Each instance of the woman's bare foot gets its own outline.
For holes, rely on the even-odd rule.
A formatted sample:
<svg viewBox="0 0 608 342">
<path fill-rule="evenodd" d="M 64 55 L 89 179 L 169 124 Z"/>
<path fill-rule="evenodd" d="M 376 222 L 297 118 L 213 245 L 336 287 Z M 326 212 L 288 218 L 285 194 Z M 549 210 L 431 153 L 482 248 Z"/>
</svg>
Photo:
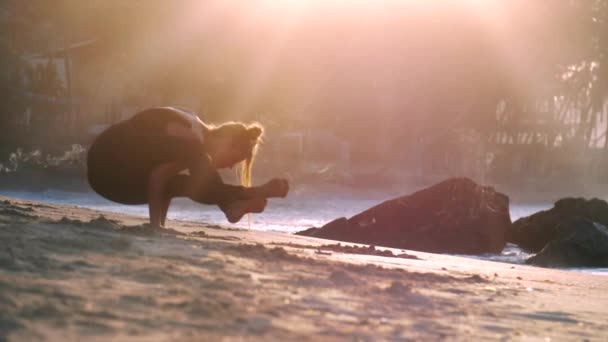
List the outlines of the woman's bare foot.
<svg viewBox="0 0 608 342">
<path fill-rule="evenodd" d="M 221 207 L 222 211 L 225 213 L 226 217 L 230 223 L 235 223 L 241 220 L 244 215 L 248 213 L 259 213 L 263 212 L 266 206 L 267 202 L 266 198 L 253 198 L 255 199 L 241 200 L 233 202 L 226 206 Z"/>
<path fill-rule="evenodd" d="M 274 197 L 284 198 L 287 194 L 289 190 L 289 184 L 287 180 L 283 179 L 275 178 L 264 184 L 260 188 L 263 197 L 269 198 Z"/>
</svg>

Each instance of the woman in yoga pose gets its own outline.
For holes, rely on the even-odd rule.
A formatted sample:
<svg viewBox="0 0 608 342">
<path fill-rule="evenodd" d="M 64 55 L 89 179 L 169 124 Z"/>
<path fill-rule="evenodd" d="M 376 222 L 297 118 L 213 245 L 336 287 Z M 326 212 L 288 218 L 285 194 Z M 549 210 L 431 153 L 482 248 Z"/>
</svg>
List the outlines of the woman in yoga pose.
<svg viewBox="0 0 608 342">
<path fill-rule="evenodd" d="M 274 179 L 259 187 L 251 187 L 251 168 L 264 129 L 258 124 L 247 125 L 233 122 L 215 126 L 205 124 L 195 115 L 179 109 L 168 107 L 156 107 L 139 112 L 131 118 L 109 127 L 97 137 L 89 149 L 87 161 L 89 185 L 100 195 L 112 201 L 124 204 L 149 204 L 150 223 L 154 227 L 164 227 L 168 209 L 173 197 L 187 197 L 199 203 L 218 205 L 231 223 L 238 222 L 245 214 L 263 212 L 269 197 L 285 197 L 289 189 L 286 179 Z M 232 167 L 241 162 L 241 185 L 224 184 L 217 169 Z"/>
</svg>

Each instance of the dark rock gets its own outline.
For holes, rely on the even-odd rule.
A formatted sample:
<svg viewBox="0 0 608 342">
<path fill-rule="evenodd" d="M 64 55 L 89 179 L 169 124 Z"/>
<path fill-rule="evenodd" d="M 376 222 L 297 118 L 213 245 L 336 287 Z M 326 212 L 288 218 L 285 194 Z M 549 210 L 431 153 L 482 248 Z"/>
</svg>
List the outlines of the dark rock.
<svg viewBox="0 0 608 342">
<path fill-rule="evenodd" d="M 321 229 L 327 230 L 331 230 L 335 234 L 348 234 L 349 224 L 348 219 L 344 217 L 341 217 L 330 222 L 325 225 L 321 228 L 312 227 L 307 229 L 303 231 L 297 232 L 296 235 L 309 236 L 316 236 Z"/>
<path fill-rule="evenodd" d="M 527 217 L 521 218 L 514 222 L 508 233 L 507 241 L 518 245 L 527 251 L 538 252 L 545 247 L 548 243 L 556 238 L 558 233 L 557 226 L 565 220 L 572 217 L 583 217 L 608 227 L 608 203 L 602 200 L 596 198 L 588 200 L 581 198 L 565 198 L 557 201 L 551 209 L 539 212 Z"/>
<path fill-rule="evenodd" d="M 582 217 L 571 217 L 555 227 L 555 237 L 536 255 L 528 259 L 525 263 L 548 267 L 608 267 L 608 229 L 602 225 Z"/>
<path fill-rule="evenodd" d="M 348 219 L 342 218 L 333 221 L 321 228 L 312 228 L 296 234 L 335 240 L 431 252 L 468 254 L 497 253 L 501 252 L 505 245 L 505 235 L 510 224 L 509 201 L 507 196 L 497 192 L 491 187 L 484 187 L 467 178 L 453 178 L 407 196 L 399 197 L 382 203 Z"/>
</svg>

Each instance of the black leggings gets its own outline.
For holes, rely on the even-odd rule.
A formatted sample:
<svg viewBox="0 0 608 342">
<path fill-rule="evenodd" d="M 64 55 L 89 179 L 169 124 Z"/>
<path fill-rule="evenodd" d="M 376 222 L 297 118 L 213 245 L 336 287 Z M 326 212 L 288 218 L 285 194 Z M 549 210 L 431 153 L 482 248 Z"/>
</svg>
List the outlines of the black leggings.
<svg viewBox="0 0 608 342">
<path fill-rule="evenodd" d="M 250 198 L 248 190 L 253 190 L 239 185 L 233 185 L 224 183 L 218 171 L 213 167 L 207 154 L 202 154 L 191 161 L 188 168 L 190 175 L 175 175 L 169 182 L 167 196 L 174 197 L 187 197 L 199 203 L 206 204 L 218 205 L 222 207 L 237 200 Z"/>
</svg>

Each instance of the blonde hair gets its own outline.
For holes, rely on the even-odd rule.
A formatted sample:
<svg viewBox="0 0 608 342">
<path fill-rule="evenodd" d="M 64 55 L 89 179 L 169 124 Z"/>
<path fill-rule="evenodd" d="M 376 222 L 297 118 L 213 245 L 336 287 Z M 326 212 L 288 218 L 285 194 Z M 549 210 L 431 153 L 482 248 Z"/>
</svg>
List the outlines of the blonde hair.
<svg viewBox="0 0 608 342">
<path fill-rule="evenodd" d="M 245 124 L 240 122 L 228 122 L 217 126 L 209 126 L 209 129 L 216 134 L 224 136 L 231 136 L 237 145 L 247 150 L 247 158 L 240 163 L 237 175 L 240 180 L 242 186 L 251 187 L 252 183 L 252 168 L 264 131 L 263 126 L 257 122 L 249 124 Z"/>
<path fill-rule="evenodd" d="M 248 187 L 251 187 L 252 183 L 252 168 L 255 157 L 257 153 L 257 143 L 253 148 L 250 157 L 246 158 L 242 163 L 241 161 L 240 170 L 240 177 L 241 185 Z"/>
</svg>

